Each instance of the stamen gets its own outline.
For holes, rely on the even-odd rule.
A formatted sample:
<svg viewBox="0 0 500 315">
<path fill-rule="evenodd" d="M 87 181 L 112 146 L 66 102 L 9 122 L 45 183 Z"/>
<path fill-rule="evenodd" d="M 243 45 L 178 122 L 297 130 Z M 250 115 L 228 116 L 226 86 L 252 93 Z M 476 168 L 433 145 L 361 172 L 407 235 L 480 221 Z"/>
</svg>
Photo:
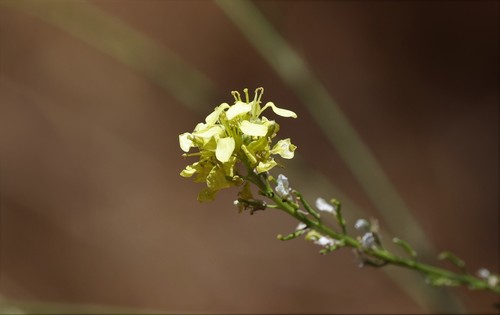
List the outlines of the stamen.
<svg viewBox="0 0 500 315">
<path fill-rule="evenodd" d="M 249 100 L 248 88 L 244 88 L 244 90 L 243 90 L 245 94 L 246 98 L 246 103 L 247 103 L 251 102 Z"/>
<path fill-rule="evenodd" d="M 264 89 L 261 87 L 260 87 L 255 90 L 255 95 L 254 100 L 256 103 L 260 103 L 260 101 L 264 92 Z"/>
<path fill-rule="evenodd" d="M 231 93 L 233 96 L 236 102 L 239 101 L 241 102 L 241 96 L 239 92 L 237 91 L 232 91 Z"/>
</svg>

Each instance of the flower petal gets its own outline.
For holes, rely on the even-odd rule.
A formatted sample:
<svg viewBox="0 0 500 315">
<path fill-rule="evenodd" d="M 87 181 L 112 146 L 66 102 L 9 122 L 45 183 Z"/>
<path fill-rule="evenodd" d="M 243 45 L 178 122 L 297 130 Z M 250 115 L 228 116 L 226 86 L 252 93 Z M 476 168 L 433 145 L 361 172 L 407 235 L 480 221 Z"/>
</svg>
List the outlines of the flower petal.
<svg viewBox="0 0 500 315">
<path fill-rule="evenodd" d="M 278 154 L 283 158 L 288 159 L 292 159 L 294 156 L 294 152 L 296 148 L 296 146 L 292 144 L 289 138 L 286 139 L 278 141 L 271 151 L 272 154 Z"/>
<path fill-rule="evenodd" d="M 229 104 L 225 103 L 224 103 L 219 106 L 215 108 L 214 112 L 213 112 L 209 115 L 206 117 L 205 121 L 207 125 L 214 125 L 217 121 L 221 113 L 226 109 L 230 107 Z"/>
<path fill-rule="evenodd" d="M 307 225 L 304 223 L 301 222 L 297 225 L 296 230 L 296 231 L 305 229 L 306 227 L 307 229 Z"/>
<path fill-rule="evenodd" d="M 259 162 L 259 163 L 255 169 L 258 175 L 259 174 L 268 171 L 278 164 L 272 159 L 271 159 L 265 162 Z"/>
<path fill-rule="evenodd" d="M 240 130 L 245 134 L 251 136 L 264 136 L 267 134 L 268 128 L 266 125 L 252 123 L 246 120 L 245 120 L 241 122 L 240 126 Z"/>
<path fill-rule="evenodd" d="M 193 141 L 189 138 L 191 138 L 191 134 L 186 132 L 180 135 L 179 136 L 179 141 L 181 149 L 185 152 L 189 152 L 190 148 L 194 146 L 193 143 Z"/>
<path fill-rule="evenodd" d="M 317 198 L 316 202 L 316 206 L 318 209 L 318 210 L 327 212 L 332 213 L 334 213 L 335 209 L 332 204 L 327 203 L 325 199 L 321 198 Z"/>
<path fill-rule="evenodd" d="M 208 139 L 214 136 L 215 135 L 219 135 L 223 132 L 224 128 L 225 127 L 218 125 L 216 125 L 207 129 L 201 130 L 194 133 L 193 134 L 194 136 L 203 138 Z"/>
<path fill-rule="evenodd" d="M 239 115 L 250 112 L 252 109 L 252 105 L 239 101 L 232 106 L 227 110 L 226 115 L 227 119 L 230 120 Z"/>
<path fill-rule="evenodd" d="M 360 230 L 366 232 L 370 230 L 370 224 L 367 220 L 363 219 L 358 219 L 355 223 L 354 227 L 356 228 L 354 229 Z"/>
<path fill-rule="evenodd" d="M 235 141 L 234 139 L 230 137 L 225 137 L 227 138 L 222 138 L 217 141 L 216 156 L 216 157 L 219 161 L 223 163 L 228 162 L 235 148 Z"/>
<path fill-rule="evenodd" d="M 331 238 L 326 236 L 321 236 L 320 238 L 314 241 L 314 244 L 327 247 L 328 246 L 333 246 L 335 242 L 333 241 L 335 240 Z"/>
<path fill-rule="evenodd" d="M 297 118 L 297 115 L 292 111 L 285 109 L 280 108 L 276 106 L 273 102 L 269 102 L 262 108 L 261 113 L 262 113 L 266 108 L 271 107 L 274 113 L 282 117 L 290 117 Z"/>
<path fill-rule="evenodd" d="M 194 174 L 195 174 L 197 170 L 191 165 L 189 165 L 179 174 L 183 177 L 190 177 Z M 198 162 L 194 163 L 197 164 L 198 164 Z"/>
<path fill-rule="evenodd" d="M 276 184 L 275 190 L 280 197 L 284 198 L 288 198 L 292 189 L 289 187 L 289 183 L 288 179 L 285 175 L 281 174 L 279 174 L 277 180 L 277 186 Z"/>
</svg>

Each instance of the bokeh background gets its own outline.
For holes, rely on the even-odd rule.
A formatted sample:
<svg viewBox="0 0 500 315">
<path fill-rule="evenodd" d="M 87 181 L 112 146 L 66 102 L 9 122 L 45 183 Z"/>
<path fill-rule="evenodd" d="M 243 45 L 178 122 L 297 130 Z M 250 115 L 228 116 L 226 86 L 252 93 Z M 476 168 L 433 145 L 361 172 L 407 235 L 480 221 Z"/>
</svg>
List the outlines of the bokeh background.
<svg viewBox="0 0 500 315">
<path fill-rule="evenodd" d="M 499 273 L 499 106 L 498 27 L 499 3 L 495 1 L 324 1 L 271 1 L 241 2 L 125 0 L 0 0 L 0 285 L 2 312 L 40 313 L 77 312 L 240 313 L 493 313 L 498 297 L 490 293 L 427 287 L 419 275 L 393 267 L 360 269 L 349 249 L 322 256 L 315 245 L 301 240 L 279 242 L 275 235 L 293 230 L 297 224 L 281 212 L 238 213 L 232 204 L 237 190 L 223 191 L 213 203 L 199 204 L 195 198 L 201 186 L 178 176 L 188 161 L 181 157 L 177 135 L 190 130 L 216 106 L 232 100 L 230 91 L 264 86 L 264 100 L 298 112 L 299 120 L 279 119 L 282 138 L 290 137 L 298 147 L 296 159 L 284 170 L 293 185 L 311 199 L 340 197 L 351 225 L 358 217 L 379 218 L 387 243 L 395 233 L 420 249 L 424 262 L 454 268 L 434 258 L 437 252 L 448 249 L 466 261 L 469 272 L 485 267 Z"/>
</svg>

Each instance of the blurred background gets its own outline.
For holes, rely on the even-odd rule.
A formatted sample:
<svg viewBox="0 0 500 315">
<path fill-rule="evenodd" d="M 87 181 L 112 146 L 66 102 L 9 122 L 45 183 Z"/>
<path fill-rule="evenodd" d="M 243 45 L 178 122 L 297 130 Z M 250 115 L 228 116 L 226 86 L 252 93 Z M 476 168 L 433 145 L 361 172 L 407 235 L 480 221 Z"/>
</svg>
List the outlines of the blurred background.
<svg viewBox="0 0 500 315">
<path fill-rule="evenodd" d="M 276 234 L 292 232 L 297 222 L 274 210 L 240 215 L 232 204 L 237 190 L 222 191 L 214 202 L 200 205 L 195 199 L 202 186 L 178 176 L 189 160 L 182 158 L 177 135 L 190 130 L 220 103 L 233 101 L 229 91 L 265 87 L 263 101 L 296 111 L 298 120 L 279 119 L 282 138 L 290 137 L 297 146 L 297 156 L 283 172 L 312 202 L 318 197 L 341 199 L 350 225 L 359 217 L 379 219 L 388 243 L 395 234 L 415 245 L 425 262 L 453 269 L 448 263 L 436 261 L 437 252 L 448 249 L 466 261 L 470 273 L 482 267 L 499 273 L 499 132 L 498 1 L 401 2 L 393 1 L 268 1 L 242 2 L 127 0 L 64 1 L 58 0 L 0 0 L 0 310 L 4 313 L 116 313 L 121 312 L 184 313 L 493 313 L 498 296 L 487 292 L 427 287 L 420 275 L 394 267 L 358 269 L 356 257 L 348 249 L 321 256 L 316 246 L 301 239 L 288 242 L 276 241 Z"/>
</svg>

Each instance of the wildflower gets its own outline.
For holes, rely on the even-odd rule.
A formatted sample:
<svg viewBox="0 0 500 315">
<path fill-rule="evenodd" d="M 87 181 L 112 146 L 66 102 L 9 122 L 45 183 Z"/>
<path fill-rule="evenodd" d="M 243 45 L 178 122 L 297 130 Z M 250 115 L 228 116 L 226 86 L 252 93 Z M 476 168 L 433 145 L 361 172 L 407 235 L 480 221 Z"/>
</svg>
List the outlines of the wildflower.
<svg viewBox="0 0 500 315">
<path fill-rule="evenodd" d="M 304 223 L 300 222 L 296 228 L 296 231 L 301 230 L 303 230 L 307 228 L 307 225 Z"/>
<path fill-rule="evenodd" d="M 283 158 L 288 159 L 292 159 L 294 156 L 294 152 L 296 148 L 296 146 L 292 144 L 289 138 L 286 139 L 278 141 L 271 151 L 272 154 L 278 154 Z"/>
<path fill-rule="evenodd" d="M 363 248 L 371 248 L 375 246 L 376 244 L 376 239 L 373 233 L 371 232 L 367 232 L 369 233 L 365 233 L 361 239 L 361 244 Z"/>
<path fill-rule="evenodd" d="M 490 275 L 487 280 L 488 284 L 490 287 L 494 287 L 498 285 L 500 281 L 498 277 L 495 275 Z"/>
<path fill-rule="evenodd" d="M 487 279 L 490 275 L 491 274 L 489 270 L 485 268 L 482 268 L 478 270 L 477 274 L 480 278 Z"/>
<path fill-rule="evenodd" d="M 288 178 L 284 175 L 283 174 L 279 174 L 277 180 L 277 185 L 275 188 L 276 193 L 281 197 L 285 199 L 287 199 L 289 196 L 292 189 L 289 186 Z"/>
<path fill-rule="evenodd" d="M 335 208 L 330 204 L 326 202 L 323 198 L 317 198 L 316 201 L 316 208 L 318 208 L 318 210 L 327 212 L 332 213 L 334 213 Z"/>
<path fill-rule="evenodd" d="M 274 121 L 261 115 L 269 107 L 277 116 L 297 118 L 295 112 L 277 107 L 274 103 L 269 102 L 261 108 L 261 100 L 263 93 L 263 88 L 258 88 L 255 92 L 254 100 L 250 100 L 248 90 L 244 89 L 245 99 L 236 91 L 231 92 L 236 102 L 232 105 L 223 103 L 215 108 L 213 112 L 206 117 L 204 122 L 197 124 L 192 133 L 186 132 L 179 135 L 179 143 L 181 150 L 185 152 L 184 156 L 199 156 L 199 161 L 187 166 L 179 175 L 186 177 L 194 177 L 194 182 L 205 182 L 207 186 L 199 194 L 197 199 L 201 202 L 213 200 L 217 192 L 222 189 L 240 185 L 244 182 L 237 170 L 240 163 L 258 174 L 269 171 L 278 164 L 274 159 L 274 154 L 286 159 L 293 158 L 296 146 L 291 143 L 290 139 L 279 140 L 276 144 L 272 145 L 273 140 L 276 136 L 280 126 Z M 189 153 L 192 148 L 197 148 L 199 152 Z"/>
<path fill-rule="evenodd" d="M 335 244 L 335 240 L 329 237 L 325 236 L 321 236 L 316 240 L 314 240 L 314 244 L 322 246 L 327 247 L 333 246 Z"/>
<path fill-rule="evenodd" d="M 241 203 L 239 200 L 235 200 L 233 201 L 234 207 L 235 205 L 240 213 L 244 210 L 245 210 L 245 204 Z"/>
<path fill-rule="evenodd" d="M 485 268 L 482 268 L 477 271 L 477 274 L 480 278 L 485 279 L 490 287 L 495 287 L 498 283 L 499 285 L 500 280 L 497 275 L 492 274 L 489 270 Z"/>
<path fill-rule="evenodd" d="M 358 219 L 355 223 L 354 228 L 361 231 L 368 231 L 370 228 L 370 224 L 367 220 L 363 219 Z"/>
<path fill-rule="evenodd" d="M 332 238 L 328 236 L 326 236 L 314 230 L 309 230 L 311 231 L 308 231 L 305 237 L 306 240 L 313 241 L 314 244 L 325 247 L 331 247 L 335 245 L 337 245 L 337 241 Z"/>
</svg>

